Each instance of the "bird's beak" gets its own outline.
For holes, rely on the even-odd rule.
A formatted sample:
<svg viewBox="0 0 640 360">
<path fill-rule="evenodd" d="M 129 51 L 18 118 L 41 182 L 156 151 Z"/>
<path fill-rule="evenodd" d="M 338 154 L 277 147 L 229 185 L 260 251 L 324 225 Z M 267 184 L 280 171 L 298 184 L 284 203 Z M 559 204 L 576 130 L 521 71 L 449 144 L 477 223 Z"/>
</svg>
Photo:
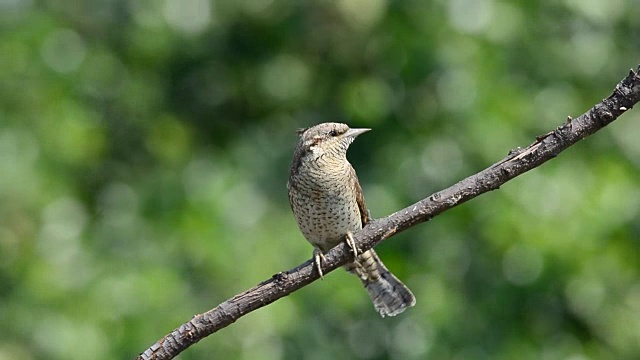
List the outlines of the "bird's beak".
<svg viewBox="0 0 640 360">
<path fill-rule="evenodd" d="M 371 130 L 372 129 L 366 128 L 356 128 L 352 129 L 349 129 L 343 136 L 355 138 L 356 137 L 359 135 Z"/>
</svg>

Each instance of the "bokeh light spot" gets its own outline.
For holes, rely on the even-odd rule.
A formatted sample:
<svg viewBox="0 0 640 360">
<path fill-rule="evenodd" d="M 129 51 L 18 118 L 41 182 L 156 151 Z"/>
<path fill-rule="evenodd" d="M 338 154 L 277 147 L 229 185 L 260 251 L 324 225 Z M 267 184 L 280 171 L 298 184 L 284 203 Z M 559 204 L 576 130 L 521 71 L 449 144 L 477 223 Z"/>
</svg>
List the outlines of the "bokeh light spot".
<svg viewBox="0 0 640 360">
<path fill-rule="evenodd" d="M 369 123 L 379 122 L 390 112 L 393 101 L 393 94 L 387 83 L 377 78 L 371 77 L 352 82 L 347 85 L 344 100 L 344 105 L 346 112 L 355 118 L 362 119 Z"/>
<path fill-rule="evenodd" d="M 453 0 L 449 2 L 449 18 L 453 27 L 463 32 L 474 33 L 478 33 L 485 30 L 492 21 L 494 13 L 493 9 L 494 5 L 493 0 Z"/>
<path fill-rule="evenodd" d="M 337 7 L 349 24 L 354 28 L 364 30 L 368 29 L 375 25 L 384 15 L 386 11 L 387 1 L 385 0 L 339 0 L 337 3 Z"/>
<path fill-rule="evenodd" d="M 536 248 L 524 245 L 514 245 L 506 252 L 503 258 L 503 271 L 506 279 L 512 283 L 518 285 L 527 285 L 532 283 L 538 279 L 543 269 L 544 262 L 542 256 Z"/>
<path fill-rule="evenodd" d="M 306 64 L 299 59 L 289 55 L 279 55 L 267 63 L 263 68 L 260 75 L 260 85 L 263 92 L 278 100 L 283 101 L 299 98 L 304 98 L 308 91 L 310 79 L 309 71 Z"/>
<path fill-rule="evenodd" d="M 477 96 L 477 82 L 473 76 L 468 71 L 461 69 L 456 69 L 445 72 L 438 80 L 436 90 L 439 100 L 443 107 L 451 111 L 460 112 L 465 110 L 474 104 Z"/>
<path fill-rule="evenodd" d="M 47 35 L 41 47 L 41 55 L 45 64 L 53 70 L 60 73 L 69 73 L 77 70 L 85 58 L 86 54 L 86 47 L 84 41 L 79 34 L 72 30 L 68 29 L 62 29 L 54 31 Z"/>
<path fill-rule="evenodd" d="M 167 23 L 175 29 L 188 34 L 195 34 L 200 33 L 208 27 L 211 21 L 211 4 L 209 0 L 165 0 L 164 13 Z"/>
</svg>

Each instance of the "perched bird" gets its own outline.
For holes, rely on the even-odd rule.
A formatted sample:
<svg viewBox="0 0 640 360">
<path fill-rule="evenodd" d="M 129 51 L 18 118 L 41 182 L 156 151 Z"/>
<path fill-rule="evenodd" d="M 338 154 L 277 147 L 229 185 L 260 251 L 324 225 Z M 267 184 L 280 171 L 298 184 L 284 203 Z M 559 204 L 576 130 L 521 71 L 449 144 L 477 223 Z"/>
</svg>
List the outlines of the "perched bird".
<svg viewBox="0 0 640 360">
<path fill-rule="evenodd" d="M 320 262 L 324 257 L 324 253 L 345 240 L 354 252 L 354 261 L 345 265 L 346 270 L 359 277 L 366 288 L 375 307 L 381 316 L 395 316 L 415 304 L 415 298 L 411 291 L 386 268 L 373 249 L 358 255 L 351 234 L 361 229 L 371 219 L 365 204 L 363 193 L 354 169 L 346 158 L 347 150 L 356 137 L 371 129 L 351 129 L 344 123 L 323 123 L 299 131 L 299 140 L 294 153 L 287 186 L 290 203 L 298 225 L 305 238 L 314 246 L 314 259 L 318 270 L 322 276 Z"/>
</svg>

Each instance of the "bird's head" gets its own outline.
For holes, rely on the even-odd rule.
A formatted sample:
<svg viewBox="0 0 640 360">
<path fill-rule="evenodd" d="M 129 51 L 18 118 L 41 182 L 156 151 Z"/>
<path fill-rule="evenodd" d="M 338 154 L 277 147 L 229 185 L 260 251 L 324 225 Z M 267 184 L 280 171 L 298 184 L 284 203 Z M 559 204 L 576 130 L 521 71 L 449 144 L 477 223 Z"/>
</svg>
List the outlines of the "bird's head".
<svg viewBox="0 0 640 360">
<path fill-rule="evenodd" d="M 327 156 L 341 158 L 345 158 L 348 147 L 358 135 L 371 130 L 367 128 L 357 128 L 351 129 L 348 125 L 341 123 L 322 123 L 311 127 L 299 130 L 298 133 L 300 137 L 297 150 L 305 152 L 307 155 L 311 153 L 314 157 Z"/>
</svg>

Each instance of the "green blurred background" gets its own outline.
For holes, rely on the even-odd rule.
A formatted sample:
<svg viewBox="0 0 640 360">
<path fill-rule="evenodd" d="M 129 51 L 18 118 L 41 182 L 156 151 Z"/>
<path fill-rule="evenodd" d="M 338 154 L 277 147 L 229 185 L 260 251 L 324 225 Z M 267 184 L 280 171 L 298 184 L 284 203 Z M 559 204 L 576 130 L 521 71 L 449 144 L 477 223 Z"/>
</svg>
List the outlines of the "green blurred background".
<svg viewBox="0 0 640 360">
<path fill-rule="evenodd" d="M 498 161 L 511 150 L 560 125 L 568 115 L 578 116 L 606 96 L 640 59 L 639 1 L 361 0 L 186 0 L 90 1 L 2 0 L 0 10 L 0 359 L 130 359 L 185 321 L 282 270 L 289 269 L 310 258 L 312 249 L 300 234 L 289 208 L 285 185 L 297 129 L 327 120 L 375 129 L 356 140 L 350 152 L 374 218 L 387 215 Z M 342 270 L 244 318 L 184 352 L 179 359 L 640 359 L 640 131 L 638 110 L 632 110 L 603 131 L 575 146 L 555 160 L 487 194 L 397 236 L 377 248 L 389 268 L 415 292 L 418 305 L 398 317 L 380 319 L 357 279 Z"/>
</svg>

